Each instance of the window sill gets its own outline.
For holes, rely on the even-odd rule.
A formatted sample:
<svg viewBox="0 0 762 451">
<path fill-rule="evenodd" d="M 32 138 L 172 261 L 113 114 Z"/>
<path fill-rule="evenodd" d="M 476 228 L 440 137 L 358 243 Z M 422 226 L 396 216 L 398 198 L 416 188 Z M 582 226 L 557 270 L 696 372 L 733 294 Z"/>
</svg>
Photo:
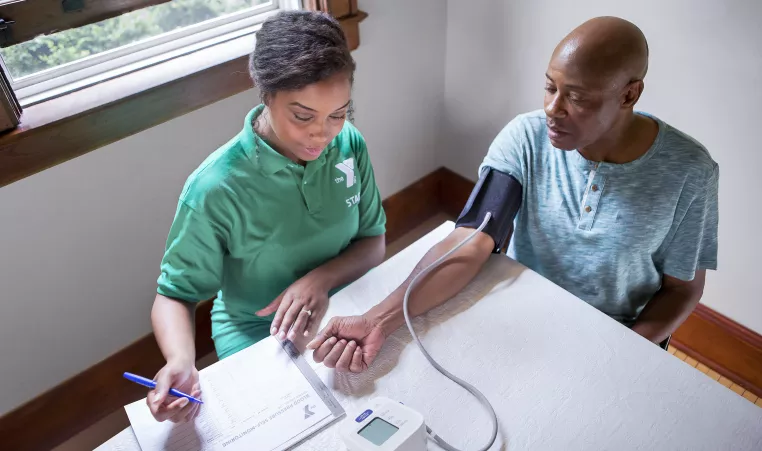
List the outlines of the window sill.
<svg viewBox="0 0 762 451">
<path fill-rule="evenodd" d="M 89 152 L 98 148 L 253 87 L 248 71 L 248 57 L 254 41 L 254 35 L 247 35 L 188 54 L 25 108 L 19 127 L 0 136 L 0 187 L 4 186 Z M 359 23 L 367 17 L 366 13 L 359 11 L 357 15 L 340 19 L 352 51 L 359 46 Z"/>
</svg>

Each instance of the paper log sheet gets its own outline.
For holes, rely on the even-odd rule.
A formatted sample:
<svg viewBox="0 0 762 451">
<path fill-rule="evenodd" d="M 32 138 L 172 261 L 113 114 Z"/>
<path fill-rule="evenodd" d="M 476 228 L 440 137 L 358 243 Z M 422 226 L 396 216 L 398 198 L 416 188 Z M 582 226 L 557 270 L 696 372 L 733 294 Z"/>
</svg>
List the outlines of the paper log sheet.
<svg viewBox="0 0 762 451">
<path fill-rule="evenodd" d="M 297 443 L 336 419 L 275 338 L 270 337 L 201 371 L 200 378 L 203 404 L 198 415 L 193 423 L 177 424 L 170 422 L 157 422 L 151 414 L 144 399 L 124 406 L 142 451 L 249 450 L 282 450 Z"/>
</svg>

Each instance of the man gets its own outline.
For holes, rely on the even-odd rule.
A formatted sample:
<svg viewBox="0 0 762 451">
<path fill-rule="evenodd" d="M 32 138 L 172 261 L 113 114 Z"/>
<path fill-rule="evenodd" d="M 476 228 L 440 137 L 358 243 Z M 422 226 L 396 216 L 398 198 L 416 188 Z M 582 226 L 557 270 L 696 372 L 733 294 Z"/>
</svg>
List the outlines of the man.
<svg viewBox="0 0 762 451">
<path fill-rule="evenodd" d="M 360 372 L 371 364 L 387 336 L 403 324 L 402 301 L 406 288 L 414 276 L 473 232 L 489 210 L 494 215 L 486 228 L 419 284 L 409 304 L 411 316 L 422 314 L 458 293 L 476 275 L 492 253 L 500 250 L 515 214 L 515 225 L 509 255 L 655 343 L 664 342 L 692 311 L 702 296 L 706 269 L 716 269 L 718 166 L 698 142 L 653 116 L 633 112 L 643 91 L 649 51 L 643 33 L 634 25 L 619 18 L 603 17 L 585 22 L 560 42 L 553 54 L 546 73 L 544 110 L 521 115 L 509 123 L 495 139 L 480 169 L 480 180 L 454 231 L 426 254 L 409 278 L 385 300 L 362 316 L 334 318 L 310 345 L 317 361 L 344 371 Z M 355 345 L 362 347 L 362 358 L 352 356 Z M 520 204 L 517 213 L 505 211 L 511 203 Z M 508 214 L 508 227 L 500 225 Z"/>
</svg>

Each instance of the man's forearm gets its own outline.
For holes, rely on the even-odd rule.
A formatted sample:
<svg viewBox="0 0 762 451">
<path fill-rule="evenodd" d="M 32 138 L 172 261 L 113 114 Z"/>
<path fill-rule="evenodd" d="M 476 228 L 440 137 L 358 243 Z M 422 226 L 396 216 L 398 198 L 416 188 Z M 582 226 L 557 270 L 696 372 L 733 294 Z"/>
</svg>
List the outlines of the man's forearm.
<svg viewBox="0 0 762 451">
<path fill-rule="evenodd" d="M 368 271 L 382 262 L 385 254 L 385 235 L 363 238 L 352 243 L 340 254 L 334 258 L 312 271 L 313 275 L 324 281 L 329 290 L 336 288 L 351 282 L 362 276 Z"/>
<path fill-rule="evenodd" d="M 453 254 L 436 269 L 418 282 L 417 287 L 411 295 L 409 303 L 409 312 L 412 317 L 422 314 L 440 305 L 461 291 L 478 273 L 491 254 L 494 243 L 488 235 L 478 234 L 468 245 L 463 247 Z M 387 336 L 404 324 L 403 305 L 404 294 L 415 276 L 458 244 L 474 230 L 459 227 L 445 239 L 433 247 L 421 260 L 405 282 L 383 301 L 369 310 L 364 316 L 379 324 Z"/>
<path fill-rule="evenodd" d="M 701 293 L 682 289 L 662 289 L 650 300 L 631 329 L 654 343 L 660 343 L 670 336 L 687 318 L 701 299 Z"/>
</svg>

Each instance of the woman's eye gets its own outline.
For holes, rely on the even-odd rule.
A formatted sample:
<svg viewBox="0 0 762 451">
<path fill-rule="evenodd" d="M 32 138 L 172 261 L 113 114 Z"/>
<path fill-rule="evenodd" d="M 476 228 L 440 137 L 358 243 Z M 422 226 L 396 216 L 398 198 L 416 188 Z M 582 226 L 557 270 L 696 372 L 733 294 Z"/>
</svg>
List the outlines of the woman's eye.
<svg viewBox="0 0 762 451">
<path fill-rule="evenodd" d="M 312 119 L 312 117 L 310 116 L 302 116 L 298 114 L 294 114 L 294 117 L 298 120 L 304 122 L 306 122 Z"/>
<path fill-rule="evenodd" d="M 344 120 L 346 117 L 346 115 L 343 115 L 339 116 L 331 116 L 330 115 L 331 119 L 338 120 Z"/>
<path fill-rule="evenodd" d="M 556 88 L 552 86 L 545 86 L 545 91 L 552 94 L 556 92 Z"/>
</svg>

